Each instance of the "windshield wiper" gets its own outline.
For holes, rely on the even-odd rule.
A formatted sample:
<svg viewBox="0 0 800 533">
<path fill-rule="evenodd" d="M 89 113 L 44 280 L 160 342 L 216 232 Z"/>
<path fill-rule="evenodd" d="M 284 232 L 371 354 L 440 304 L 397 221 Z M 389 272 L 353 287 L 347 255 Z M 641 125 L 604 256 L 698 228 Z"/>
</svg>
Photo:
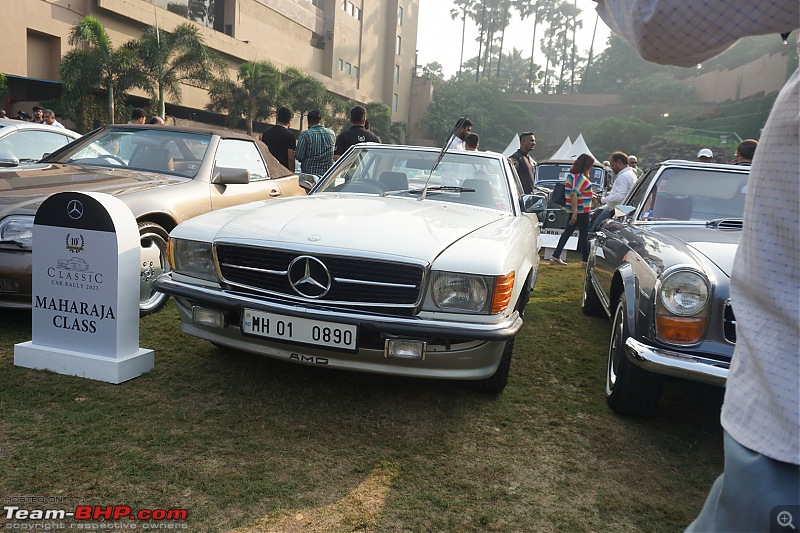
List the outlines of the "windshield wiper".
<svg viewBox="0 0 800 533">
<path fill-rule="evenodd" d="M 449 146 L 451 139 L 467 120 L 467 115 L 465 115 L 457 121 L 456 125 L 451 134 L 447 139 L 444 144 L 433 166 L 430 171 L 421 195 L 419 201 L 424 200 L 428 189 L 428 184 L 435 170 L 443 158 Z M 438 190 L 444 190 L 443 188 Z"/>
<path fill-rule="evenodd" d="M 475 192 L 475 188 L 468 188 L 457 186 L 430 186 L 425 189 L 409 189 L 386 191 L 380 195 L 383 196 L 400 193 L 415 194 L 420 194 L 425 192 L 436 191 L 461 192 Z"/>
<path fill-rule="evenodd" d="M 15 240 L 0 240 L 0 245 L 15 245 L 20 248 L 24 248 L 26 246 L 23 242 Z"/>
</svg>

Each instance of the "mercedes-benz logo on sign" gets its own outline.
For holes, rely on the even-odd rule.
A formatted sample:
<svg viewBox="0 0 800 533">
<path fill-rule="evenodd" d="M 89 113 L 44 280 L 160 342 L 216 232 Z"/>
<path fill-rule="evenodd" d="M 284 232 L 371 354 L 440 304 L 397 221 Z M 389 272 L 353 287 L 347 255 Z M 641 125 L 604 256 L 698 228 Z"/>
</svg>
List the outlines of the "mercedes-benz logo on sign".
<svg viewBox="0 0 800 533">
<path fill-rule="evenodd" d="M 67 214 L 71 219 L 76 220 L 82 217 L 84 210 L 82 203 L 78 200 L 70 200 L 67 205 Z"/>
<path fill-rule="evenodd" d="M 289 283 L 297 294 L 310 298 L 320 298 L 326 295 L 329 291 L 331 287 L 331 276 L 326 266 L 320 260 L 310 256 L 298 256 L 289 265 L 287 274 Z"/>
</svg>

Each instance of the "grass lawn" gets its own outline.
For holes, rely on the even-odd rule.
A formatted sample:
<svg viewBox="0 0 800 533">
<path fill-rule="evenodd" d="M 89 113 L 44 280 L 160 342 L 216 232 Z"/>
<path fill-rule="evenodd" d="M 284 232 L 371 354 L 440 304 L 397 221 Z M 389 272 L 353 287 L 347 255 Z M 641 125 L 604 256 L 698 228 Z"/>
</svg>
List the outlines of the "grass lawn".
<svg viewBox="0 0 800 533">
<path fill-rule="evenodd" d="M 149 373 L 119 386 L 13 366 L 13 344 L 31 339 L 29 312 L 0 311 L 0 493 L 4 504 L 29 509 L 62 508 L 72 512 L 78 505 L 126 505 L 136 509 L 188 509 L 187 528 L 193 531 L 681 531 L 696 516 L 715 477 L 722 471 L 722 433 L 718 420 L 723 390 L 691 383 L 666 384 L 659 417 L 645 420 L 618 417 L 606 406 L 603 393 L 609 321 L 584 317 L 579 309 L 582 274 L 577 255 L 569 267 L 544 265 L 526 312 L 525 325 L 517 340 L 508 388 L 499 397 L 473 392 L 456 383 L 388 377 L 295 365 L 222 349 L 180 333 L 175 306 L 141 321 L 141 347 L 155 349 L 156 367 Z M 58 504 L 18 503 L 22 496 L 53 498 Z M 3 512 L 2 527 L 42 522 L 8 520 Z"/>
</svg>

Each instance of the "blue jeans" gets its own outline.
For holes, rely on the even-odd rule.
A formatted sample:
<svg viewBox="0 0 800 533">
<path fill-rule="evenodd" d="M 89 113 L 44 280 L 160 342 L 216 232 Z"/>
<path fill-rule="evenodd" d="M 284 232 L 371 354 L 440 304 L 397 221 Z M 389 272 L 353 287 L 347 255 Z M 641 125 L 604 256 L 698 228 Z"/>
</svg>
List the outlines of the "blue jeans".
<svg viewBox="0 0 800 533">
<path fill-rule="evenodd" d="M 589 253 L 588 238 L 589 224 L 591 213 L 579 213 L 574 224 L 568 222 L 558 242 L 557 247 L 553 254 L 553 257 L 560 257 L 562 253 L 567 241 L 577 227 L 579 233 L 577 249 L 582 252 L 582 261 L 587 263 Z"/>
</svg>

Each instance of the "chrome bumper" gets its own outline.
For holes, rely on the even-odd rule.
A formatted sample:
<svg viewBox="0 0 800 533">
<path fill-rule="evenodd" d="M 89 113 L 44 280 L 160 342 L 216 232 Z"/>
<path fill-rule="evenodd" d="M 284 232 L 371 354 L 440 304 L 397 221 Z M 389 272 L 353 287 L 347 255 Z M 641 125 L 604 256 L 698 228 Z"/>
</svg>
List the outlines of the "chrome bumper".
<svg viewBox="0 0 800 533">
<path fill-rule="evenodd" d="M 645 370 L 653 373 L 671 376 L 689 380 L 721 386 L 725 386 L 729 370 L 729 364 L 720 361 L 652 347 L 629 337 L 626 341 L 625 348 L 628 359 Z"/>
<path fill-rule="evenodd" d="M 513 338 L 524 325 L 518 311 L 514 311 L 510 316 L 492 324 L 435 320 L 429 320 L 412 317 L 382 316 L 360 313 L 356 310 L 343 310 L 321 309 L 295 304 L 287 304 L 268 299 L 254 298 L 239 294 L 234 294 L 221 289 L 203 287 L 176 281 L 167 273 L 154 280 L 153 287 L 160 292 L 189 300 L 198 305 L 232 313 L 240 317 L 243 308 L 253 309 L 312 319 L 354 324 L 388 334 L 404 336 L 448 338 L 454 340 L 504 341 Z"/>
</svg>

